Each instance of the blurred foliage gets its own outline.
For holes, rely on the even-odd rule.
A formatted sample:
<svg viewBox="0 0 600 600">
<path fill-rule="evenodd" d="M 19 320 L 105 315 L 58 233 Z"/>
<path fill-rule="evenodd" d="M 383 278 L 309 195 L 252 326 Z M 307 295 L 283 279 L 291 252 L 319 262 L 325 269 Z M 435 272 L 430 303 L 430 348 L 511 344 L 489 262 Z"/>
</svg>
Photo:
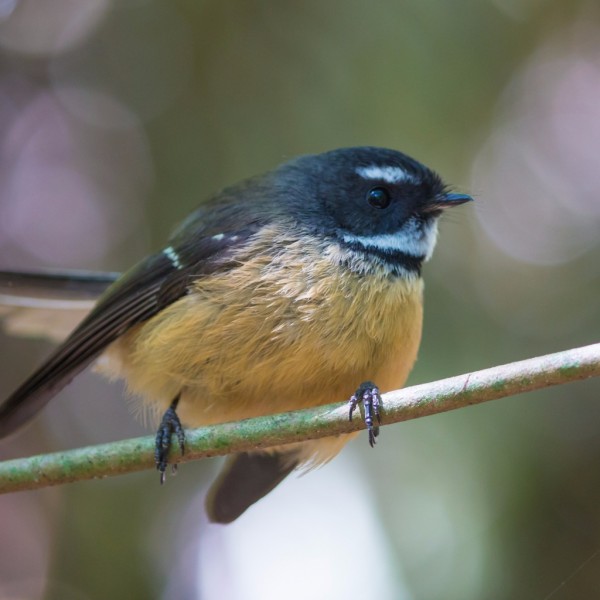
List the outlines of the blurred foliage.
<svg viewBox="0 0 600 600">
<path fill-rule="evenodd" d="M 598 175 L 600 104 L 600 11 L 588 0 L 509 0 L 300 2 L 160 0 L 8 0 L 0 4 L 0 266 L 124 269 L 164 240 L 177 222 L 212 192 L 243 177 L 267 170 L 289 157 L 349 145 L 380 145 L 405 151 L 436 169 L 458 189 L 473 191 L 478 205 L 457 211 L 442 226 L 438 250 L 426 270 L 426 315 L 422 349 L 410 382 L 416 383 L 598 341 L 600 182 Z M 370 573 L 362 558 L 371 558 L 378 598 L 444 599 L 591 598 L 600 595 L 600 453 L 598 383 L 591 381 L 386 428 L 374 453 L 361 437 L 334 463 L 289 485 L 291 500 L 276 492 L 229 528 L 214 530 L 203 521 L 200 496 L 215 468 L 211 461 L 187 466 L 161 490 L 153 473 L 1 498 L 0 597 L 82 599 L 111 598 L 362 598 L 374 591 L 356 585 L 343 595 L 335 585 Z M 60 395 L 32 426 L 0 446 L 4 458 L 138 435 L 144 430 L 128 413 L 121 388 L 85 374 Z M 47 345 L 0 337 L 0 396 L 6 396 L 50 349 Z M 318 526 L 296 527 L 286 550 L 271 537 L 298 523 L 302 513 L 324 517 Z M 330 585 L 305 592 L 319 571 L 308 567 L 317 555 Z M 339 539 L 344 568 L 337 569 L 334 554 L 318 554 L 329 538 Z M 335 493 L 365 500 L 347 520 Z M 358 521 L 377 534 L 355 550 Z M 311 489 L 339 480 L 334 491 Z"/>
</svg>

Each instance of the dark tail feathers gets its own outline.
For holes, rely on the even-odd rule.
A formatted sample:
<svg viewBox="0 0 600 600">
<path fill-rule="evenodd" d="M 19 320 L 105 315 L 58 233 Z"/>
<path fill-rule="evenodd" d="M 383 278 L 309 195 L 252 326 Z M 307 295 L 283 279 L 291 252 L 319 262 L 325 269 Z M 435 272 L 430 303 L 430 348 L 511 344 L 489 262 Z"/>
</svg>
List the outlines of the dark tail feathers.
<svg viewBox="0 0 600 600">
<path fill-rule="evenodd" d="M 229 457 L 220 474 L 210 488 L 206 501 L 206 509 L 209 519 L 213 522 L 224 524 L 232 522 L 250 507 L 277 486 L 298 464 L 296 457 L 296 451 L 261 453 L 257 452 L 237 454 Z"/>
</svg>

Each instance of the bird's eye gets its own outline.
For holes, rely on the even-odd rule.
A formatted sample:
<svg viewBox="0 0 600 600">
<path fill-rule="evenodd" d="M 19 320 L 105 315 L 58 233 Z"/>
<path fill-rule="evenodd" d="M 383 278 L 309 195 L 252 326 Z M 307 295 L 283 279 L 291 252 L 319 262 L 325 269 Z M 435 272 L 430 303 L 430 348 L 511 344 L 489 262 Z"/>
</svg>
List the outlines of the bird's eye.
<svg viewBox="0 0 600 600">
<path fill-rule="evenodd" d="M 370 190 L 367 194 L 367 200 L 371 206 L 380 209 L 384 209 L 389 206 L 391 201 L 391 197 L 390 193 L 386 188 L 382 187 L 375 187 Z"/>
</svg>

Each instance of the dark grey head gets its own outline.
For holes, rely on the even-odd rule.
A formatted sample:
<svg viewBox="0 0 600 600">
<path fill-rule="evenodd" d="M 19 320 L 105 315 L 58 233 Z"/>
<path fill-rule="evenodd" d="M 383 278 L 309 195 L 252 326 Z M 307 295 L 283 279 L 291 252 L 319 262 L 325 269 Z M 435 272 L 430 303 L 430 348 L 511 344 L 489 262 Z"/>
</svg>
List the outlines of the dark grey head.
<svg viewBox="0 0 600 600">
<path fill-rule="evenodd" d="M 471 200 L 467 195 L 450 193 L 438 175 L 422 164 L 404 154 L 393 150 L 374 147 L 355 147 L 335 150 L 317 155 L 304 156 L 283 165 L 275 173 L 280 192 L 290 194 L 290 190 L 303 191 L 294 195 L 293 205 L 296 212 L 303 215 L 303 220 L 321 233 L 336 240 L 343 248 L 364 260 L 376 261 L 388 267 L 396 265 L 401 272 L 419 272 L 421 264 L 432 255 L 437 235 L 437 221 L 443 210 Z"/>
<path fill-rule="evenodd" d="M 205 256 L 220 258 L 243 245 L 245 241 L 260 233 L 263 227 L 276 220 L 283 222 L 293 231 L 310 236 L 339 251 L 331 253 L 354 271 L 365 272 L 383 268 L 386 273 L 402 275 L 419 273 L 422 263 L 430 257 L 435 245 L 437 233 L 437 221 L 443 210 L 470 200 L 469 196 L 449 193 L 438 175 L 422 164 L 397 151 L 373 147 L 355 147 L 335 150 L 321 154 L 299 157 L 265 174 L 241 182 L 219 193 L 189 216 L 170 239 L 170 250 L 176 252 L 179 262 L 192 264 Z"/>
</svg>

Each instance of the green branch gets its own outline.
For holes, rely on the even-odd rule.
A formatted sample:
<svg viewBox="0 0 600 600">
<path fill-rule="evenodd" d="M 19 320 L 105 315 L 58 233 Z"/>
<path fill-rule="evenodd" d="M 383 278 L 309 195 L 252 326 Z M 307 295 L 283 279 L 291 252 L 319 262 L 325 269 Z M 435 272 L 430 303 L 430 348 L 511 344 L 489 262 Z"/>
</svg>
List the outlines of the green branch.
<svg viewBox="0 0 600 600">
<path fill-rule="evenodd" d="M 584 347 L 496 367 L 383 394 L 383 421 L 385 425 L 451 410 L 538 389 L 600 375 L 600 343 Z M 360 417 L 349 423 L 347 403 L 339 403 L 316 408 L 206 427 L 186 431 L 186 456 L 173 455 L 173 461 L 180 462 L 357 431 L 365 427 Z M 154 467 L 154 438 L 150 436 L 51 454 L 0 462 L 0 493 L 34 489 L 76 481 L 112 476 Z"/>
</svg>

